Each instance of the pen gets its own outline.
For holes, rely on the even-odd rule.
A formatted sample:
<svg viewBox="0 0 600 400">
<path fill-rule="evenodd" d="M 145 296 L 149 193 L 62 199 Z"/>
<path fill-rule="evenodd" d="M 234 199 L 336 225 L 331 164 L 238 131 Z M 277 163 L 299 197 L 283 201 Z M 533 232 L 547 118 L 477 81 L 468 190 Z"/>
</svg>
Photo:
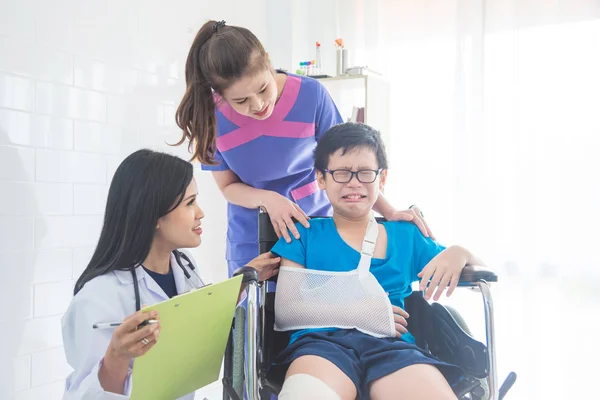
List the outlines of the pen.
<svg viewBox="0 0 600 400">
<path fill-rule="evenodd" d="M 106 323 L 99 323 L 93 324 L 93 329 L 107 329 L 114 328 L 119 326 L 123 323 L 121 322 L 110 322 Z M 143 327 L 149 324 L 153 324 L 158 323 L 158 320 L 149 319 L 141 323 L 138 327 L 139 328 Z"/>
</svg>

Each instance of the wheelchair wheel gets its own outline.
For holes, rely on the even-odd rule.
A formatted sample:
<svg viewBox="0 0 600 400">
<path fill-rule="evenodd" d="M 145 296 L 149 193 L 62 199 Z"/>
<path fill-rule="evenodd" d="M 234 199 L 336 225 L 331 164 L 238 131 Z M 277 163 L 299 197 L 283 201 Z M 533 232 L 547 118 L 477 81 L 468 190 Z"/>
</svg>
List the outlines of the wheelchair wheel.
<svg viewBox="0 0 600 400">
<path fill-rule="evenodd" d="M 456 309 L 450 306 L 445 305 L 445 307 L 455 320 L 456 322 L 468 335 L 473 336 L 465 320 Z M 483 395 L 476 398 L 483 400 L 488 400 L 490 395 L 489 392 L 489 385 L 487 379 L 479 379 L 479 384 L 483 390 Z"/>
</svg>

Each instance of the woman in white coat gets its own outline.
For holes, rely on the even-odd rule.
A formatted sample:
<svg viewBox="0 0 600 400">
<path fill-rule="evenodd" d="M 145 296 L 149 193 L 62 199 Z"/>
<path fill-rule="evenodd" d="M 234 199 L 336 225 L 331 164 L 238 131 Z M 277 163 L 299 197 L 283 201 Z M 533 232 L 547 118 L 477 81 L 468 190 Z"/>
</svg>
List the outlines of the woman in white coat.
<svg viewBox="0 0 600 400">
<path fill-rule="evenodd" d="M 124 399 L 130 396 L 133 359 L 151 350 L 159 338 L 161 328 L 159 314 L 140 312 L 141 305 L 151 305 L 203 285 L 190 255 L 177 249 L 197 247 L 201 241 L 201 219 L 205 216 L 196 201 L 197 190 L 192 164 L 173 156 L 148 150 L 140 150 L 127 157 L 116 171 L 109 190 L 103 226 L 97 247 L 88 265 L 76 283 L 74 297 L 62 321 L 64 346 L 68 363 L 74 370 L 67 379 L 64 399 Z M 266 280 L 277 272 L 279 260 L 268 253 L 256 258 L 249 264 L 259 271 L 260 279 Z M 95 329 L 93 324 L 122 321 L 121 325 L 111 329 Z M 159 321 L 139 327 L 143 323 L 150 319 Z M 183 399 L 194 399 L 192 392 Z"/>
</svg>

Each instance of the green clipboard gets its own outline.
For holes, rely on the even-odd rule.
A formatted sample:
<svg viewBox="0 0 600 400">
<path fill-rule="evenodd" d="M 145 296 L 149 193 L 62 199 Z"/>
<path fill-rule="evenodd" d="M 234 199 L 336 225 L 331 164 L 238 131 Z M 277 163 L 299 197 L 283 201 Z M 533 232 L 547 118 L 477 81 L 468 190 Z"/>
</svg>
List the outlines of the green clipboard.
<svg viewBox="0 0 600 400">
<path fill-rule="evenodd" d="M 216 381 L 218 379 L 241 285 L 242 276 L 238 276 L 219 283 L 207 286 L 172 298 L 166 301 L 144 308 L 144 311 L 157 310 L 160 318 L 161 331 L 157 344 L 143 356 L 135 358 L 132 373 L 132 400 L 174 400 Z"/>
</svg>

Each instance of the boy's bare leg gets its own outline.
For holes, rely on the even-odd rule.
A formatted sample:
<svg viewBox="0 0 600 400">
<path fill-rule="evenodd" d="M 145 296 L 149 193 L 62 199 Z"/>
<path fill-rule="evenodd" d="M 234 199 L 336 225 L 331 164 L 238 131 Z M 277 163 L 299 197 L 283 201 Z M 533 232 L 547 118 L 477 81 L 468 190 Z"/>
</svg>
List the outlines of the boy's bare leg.
<svg viewBox="0 0 600 400">
<path fill-rule="evenodd" d="M 409 400 L 433 399 L 440 400 L 456 400 L 457 398 L 441 372 L 435 366 L 424 364 L 416 364 L 401 369 L 391 374 L 372 382 L 370 386 L 370 396 L 372 400 L 404 399 Z"/>
</svg>

